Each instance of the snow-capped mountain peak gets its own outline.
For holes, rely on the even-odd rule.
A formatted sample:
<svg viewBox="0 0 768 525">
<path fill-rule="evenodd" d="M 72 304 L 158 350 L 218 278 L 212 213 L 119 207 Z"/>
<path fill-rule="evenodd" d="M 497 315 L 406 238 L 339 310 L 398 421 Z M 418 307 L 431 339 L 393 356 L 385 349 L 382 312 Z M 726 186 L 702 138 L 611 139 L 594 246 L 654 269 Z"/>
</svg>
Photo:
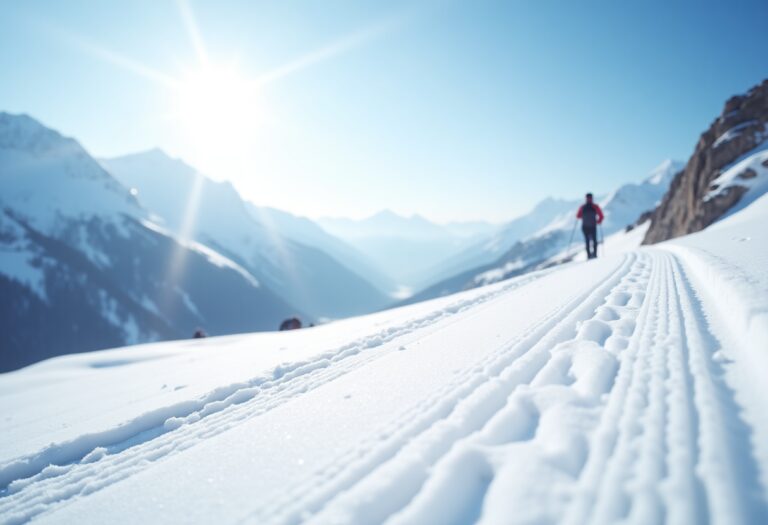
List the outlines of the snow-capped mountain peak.
<svg viewBox="0 0 768 525">
<path fill-rule="evenodd" d="M 44 126 L 29 116 L 0 113 L 0 203 L 13 208 L 20 217 L 39 230 L 47 232 L 59 227 L 61 219 L 74 218 L 80 219 L 96 216 L 103 218 L 112 218 L 127 215 L 142 217 L 143 213 L 134 196 L 99 165 L 78 142 Z"/>
<path fill-rule="evenodd" d="M 100 161 L 125 186 L 137 188 L 140 200 L 162 223 L 171 232 L 210 247 L 235 260 L 269 288 L 277 290 L 292 303 L 315 318 L 334 318 L 379 308 L 386 304 L 387 298 L 369 283 L 332 256 L 316 247 L 321 240 L 305 231 L 296 240 L 283 236 L 280 226 L 290 222 L 292 227 L 297 224 L 283 216 L 276 222 L 277 214 L 263 213 L 242 198 L 234 186 L 229 181 L 215 181 L 184 162 L 157 149 Z M 310 239 L 310 245 L 303 244 Z"/>
<path fill-rule="evenodd" d="M 670 159 L 666 159 L 650 172 L 650 174 L 642 182 L 654 185 L 658 185 L 666 187 L 671 183 L 672 178 L 685 167 L 685 163 L 683 162 Z"/>
<path fill-rule="evenodd" d="M 7 149 L 16 149 L 39 153 L 60 149 L 64 146 L 71 147 L 77 143 L 72 139 L 64 137 L 56 131 L 43 125 L 33 118 L 26 114 L 13 114 L 5 112 L 0 112 L 0 148 Z"/>
</svg>

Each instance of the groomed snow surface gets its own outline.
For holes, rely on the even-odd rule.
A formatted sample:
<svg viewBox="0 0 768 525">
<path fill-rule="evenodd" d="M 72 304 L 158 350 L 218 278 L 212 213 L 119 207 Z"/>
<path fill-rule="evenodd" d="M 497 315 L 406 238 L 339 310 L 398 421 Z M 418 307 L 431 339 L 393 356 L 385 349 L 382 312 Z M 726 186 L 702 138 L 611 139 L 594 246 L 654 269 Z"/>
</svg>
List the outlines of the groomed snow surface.
<svg viewBox="0 0 768 525">
<path fill-rule="evenodd" d="M 430 302 L 296 332 L 248 335 L 151 345 L 63 357 L 0 376 L 0 521 L 7 524 L 33 520 L 45 523 L 502 523 L 768 523 L 768 395 L 764 389 L 768 358 L 768 195 L 748 207 L 707 231 L 677 241 L 544 271 Z"/>
</svg>

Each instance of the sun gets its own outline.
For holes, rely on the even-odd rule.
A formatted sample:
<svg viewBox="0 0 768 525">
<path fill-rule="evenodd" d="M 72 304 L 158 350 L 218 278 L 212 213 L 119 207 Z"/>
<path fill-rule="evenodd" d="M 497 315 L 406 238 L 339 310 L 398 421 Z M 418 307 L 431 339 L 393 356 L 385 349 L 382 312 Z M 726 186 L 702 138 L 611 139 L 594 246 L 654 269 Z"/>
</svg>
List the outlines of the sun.
<svg viewBox="0 0 768 525">
<path fill-rule="evenodd" d="M 211 166 L 220 166 L 225 163 L 229 163 L 252 147 L 262 116 L 258 84 L 246 76 L 234 65 L 208 65 L 186 73 L 176 83 L 173 95 L 174 117 L 180 128 L 181 133 L 198 157 L 198 162 Z"/>
</svg>

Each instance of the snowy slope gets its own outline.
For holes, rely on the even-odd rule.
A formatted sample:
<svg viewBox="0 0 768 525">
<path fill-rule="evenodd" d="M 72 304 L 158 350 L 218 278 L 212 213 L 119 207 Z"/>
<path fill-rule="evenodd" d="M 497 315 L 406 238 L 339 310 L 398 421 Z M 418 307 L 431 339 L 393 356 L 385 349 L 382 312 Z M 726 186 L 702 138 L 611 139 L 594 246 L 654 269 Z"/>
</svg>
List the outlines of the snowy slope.
<svg viewBox="0 0 768 525">
<path fill-rule="evenodd" d="M 545 199 L 529 213 L 510 222 L 489 240 L 481 242 L 443 264 L 435 270 L 435 275 L 446 274 L 449 270 L 454 272 L 406 299 L 402 304 L 426 300 L 507 278 L 562 261 L 567 254 L 572 256 L 574 243 L 580 243 L 580 232 L 575 231 L 576 222 L 575 213 L 583 199 L 565 200 Z M 628 225 L 632 224 L 644 213 L 653 210 L 665 193 L 675 175 L 682 167 L 682 163 L 666 159 L 640 183 L 627 183 L 605 196 L 596 199 L 605 213 L 605 220 L 600 231 L 607 237 L 622 232 Z"/>
<path fill-rule="evenodd" d="M 273 224 L 257 220 L 252 205 L 243 201 L 236 189 L 228 182 L 216 182 L 206 177 L 179 159 L 173 159 L 158 149 L 111 159 L 103 159 L 102 164 L 119 180 L 127 186 L 138 190 L 138 198 L 169 230 L 183 237 L 188 237 L 235 260 L 266 285 L 299 309 L 316 318 L 335 318 L 370 312 L 383 307 L 389 300 L 387 296 L 345 265 L 317 247 L 305 245 L 284 237 L 281 232 L 269 227 Z"/>
<path fill-rule="evenodd" d="M 702 233 L 584 263 L 572 263 L 424 303 L 291 333 L 244 335 L 122 349 L 60 358 L 0 377 L 0 488 L 0 516 L 4 522 L 81 523 L 193 522 L 200 523 L 674 523 L 765 523 L 768 519 L 768 395 L 763 387 L 768 343 L 768 196 L 764 196 Z"/>
<path fill-rule="evenodd" d="M 652 171 L 646 179 L 636 185 L 632 183 L 623 185 L 602 200 L 601 205 L 605 213 L 605 220 L 602 226 L 603 231 L 608 235 L 623 230 L 626 226 L 634 223 L 642 213 L 651 211 L 656 207 L 668 190 L 675 175 L 684 168 L 684 163 L 667 159 Z"/>
<path fill-rule="evenodd" d="M 458 281 L 459 276 L 471 276 L 491 270 L 505 267 L 519 269 L 552 256 L 558 242 L 566 243 L 574 222 L 575 211 L 583 201 L 582 197 L 571 199 L 559 199 L 547 198 L 540 202 L 529 212 L 507 223 L 488 239 L 477 242 L 434 268 L 432 289 L 457 291 L 463 288 L 446 287 L 446 281 Z M 683 163 L 666 159 L 658 166 L 640 183 L 626 183 L 607 195 L 595 198 L 604 210 L 606 217 L 603 228 L 607 236 L 612 234 L 635 222 L 642 213 L 652 210 L 666 192 L 675 174 L 683 168 Z M 419 297 L 426 298 L 435 296 L 422 293 Z M 510 258 L 510 252 L 516 250 L 515 258 Z M 518 243 L 528 244 L 515 248 Z M 468 284 L 465 278 L 463 285 Z"/>
<path fill-rule="evenodd" d="M 390 293 L 396 289 L 396 284 L 377 264 L 351 245 L 328 233 L 315 222 L 304 217 L 300 217 L 278 209 L 246 203 L 248 210 L 253 218 L 267 230 L 275 231 L 281 236 L 299 243 L 316 248 L 328 254 L 374 285 L 381 291 Z"/>
<path fill-rule="evenodd" d="M 570 200 L 547 198 L 538 203 L 531 211 L 510 221 L 503 226 L 489 238 L 477 241 L 459 253 L 436 266 L 433 270 L 434 277 L 433 281 L 439 281 L 494 262 L 505 254 L 516 242 L 530 237 L 556 220 L 558 221 L 571 214 L 573 209 L 579 205 L 580 200 Z"/>
</svg>

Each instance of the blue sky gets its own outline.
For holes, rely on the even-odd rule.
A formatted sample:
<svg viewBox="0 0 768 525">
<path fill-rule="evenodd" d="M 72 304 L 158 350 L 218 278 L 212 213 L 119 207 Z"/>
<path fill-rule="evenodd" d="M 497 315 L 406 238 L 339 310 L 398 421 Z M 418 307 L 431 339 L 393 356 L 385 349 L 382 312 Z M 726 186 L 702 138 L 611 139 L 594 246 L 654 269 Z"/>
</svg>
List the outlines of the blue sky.
<svg viewBox="0 0 768 525">
<path fill-rule="evenodd" d="M 364 2 L 140 1 L 44 1 L 0 3 L 0 110 L 27 113 L 79 141 L 95 156 L 112 156 L 158 147 L 184 159 L 214 178 L 231 180 L 249 200 L 310 216 L 366 216 L 386 207 L 404 214 L 419 213 L 438 221 L 480 219 L 503 221 L 518 215 L 546 196 L 576 197 L 589 190 L 599 193 L 631 180 L 639 180 L 665 157 L 687 160 L 700 134 L 718 114 L 725 100 L 768 77 L 767 2 L 624 2 L 588 1 Z M 247 82 L 249 93 L 228 86 L 215 86 L 201 95 L 196 74 L 205 63 L 207 72 L 230 71 L 233 84 Z M 191 100 L 181 110 L 178 99 Z"/>
</svg>

